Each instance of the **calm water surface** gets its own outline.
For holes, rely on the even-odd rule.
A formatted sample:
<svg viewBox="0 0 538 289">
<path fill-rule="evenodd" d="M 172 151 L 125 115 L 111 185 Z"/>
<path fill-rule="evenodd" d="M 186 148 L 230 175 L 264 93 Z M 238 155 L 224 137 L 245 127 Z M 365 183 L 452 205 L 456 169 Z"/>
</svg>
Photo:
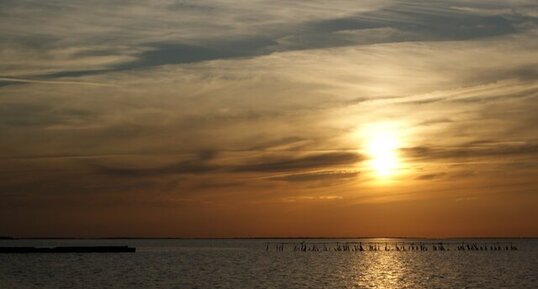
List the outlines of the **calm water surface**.
<svg viewBox="0 0 538 289">
<path fill-rule="evenodd" d="M 447 252 L 429 251 L 326 252 L 295 252 L 289 247 L 283 252 L 265 251 L 266 240 L 1 240 L 0 246 L 43 246 L 128 245 L 137 247 L 137 253 L 93 254 L 0 254 L 0 289 L 35 288 L 452 288 L 538 288 L 538 239 L 510 240 L 518 247 L 517 251 L 463 251 L 452 250 Z"/>
</svg>

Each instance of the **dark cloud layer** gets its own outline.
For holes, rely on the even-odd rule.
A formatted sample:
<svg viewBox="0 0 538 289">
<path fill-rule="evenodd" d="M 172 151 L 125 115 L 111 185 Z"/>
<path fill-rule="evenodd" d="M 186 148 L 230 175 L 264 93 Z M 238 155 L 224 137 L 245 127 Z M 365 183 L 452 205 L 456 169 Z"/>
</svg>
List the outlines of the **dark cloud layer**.
<svg viewBox="0 0 538 289">
<path fill-rule="evenodd" d="M 429 174 L 426 174 L 418 176 L 416 179 L 421 180 L 432 180 L 441 178 L 445 176 L 447 174 L 443 173 L 433 173 Z"/>
<path fill-rule="evenodd" d="M 307 170 L 336 167 L 344 165 L 352 165 L 362 159 L 357 153 L 343 153 L 331 153 L 315 154 L 302 157 L 287 156 L 269 157 L 264 157 L 247 163 L 231 165 L 221 165 L 208 162 L 214 157 L 208 158 L 204 153 L 196 159 L 187 160 L 173 164 L 151 168 L 126 168 L 103 165 L 92 165 L 93 169 L 96 173 L 113 176 L 134 177 L 149 177 L 171 175 L 196 174 L 204 174 L 212 172 L 260 173 L 281 172 L 301 172 Z M 319 174 L 320 179 L 328 176 L 325 174 Z M 315 174 L 310 175 L 313 178 Z M 304 179 L 307 178 L 305 174 Z"/>
<path fill-rule="evenodd" d="M 321 172 L 306 173 L 287 175 L 283 176 L 273 177 L 272 179 L 285 181 L 292 182 L 300 182 L 321 181 L 344 181 L 347 179 L 351 179 L 355 178 L 360 174 L 357 172 L 335 171 L 323 171 Z"/>
<path fill-rule="evenodd" d="M 465 158 L 470 159 L 474 159 L 484 157 L 504 157 L 527 156 L 538 157 L 538 143 L 534 142 L 510 144 L 511 143 L 503 143 L 489 142 L 475 142 L 459 147 L 434 147 L 422 146 L 403 149 L 404 152 L 411 157 L 422 159 L 461 159 Z"/>
<path fill-rule="evenodd" d="M 293 158 L 264 158 L 263 160 L 250 164 L 240 165 L 233 169 L 234 171 L 241 172 L 268 172 L 297 171 L 309 169 L 320 168 L 343 165 L 351 165 L 361 160 L 361 156 L 355 153 L 340 152 L 342 153 L 329 153 Z"/>
<path fill-rule="evenodd" d="M 94 166 L 95 172 L 106 175 L 126 177 L 147 177 L 164 176 L 172 174 L 176 175 L 187 174 L 193 174 L 208 173 L 216 170 L 216 167 L 195 161 L 185 161 L 179 163 L 156 168 L 129 168 L 111 167 L 99 165 Z"/>
</svg>

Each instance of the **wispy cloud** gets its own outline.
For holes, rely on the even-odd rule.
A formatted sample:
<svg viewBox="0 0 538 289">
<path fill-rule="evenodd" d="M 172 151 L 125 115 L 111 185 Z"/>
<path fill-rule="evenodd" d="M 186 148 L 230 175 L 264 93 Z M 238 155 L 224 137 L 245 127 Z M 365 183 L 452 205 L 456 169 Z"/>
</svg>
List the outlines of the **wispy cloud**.
<svg viewBox="0 0 538 289">
<path fill-rule="evenodd" d="M 525 142 L 507 143 L 485 142 L 486 143 L 464 144 L 460 147 L 427 147 L 425 146 L 409 148 L 404 150 L 412 157 L 428 159 L 458 159 L 465 158 L 470 160 L 474 160 L 485 157 L 507 157 L 520 155 L 529 157 L 531 156 L 538 157 L 538 143 L 534 142 Z"/>
<path fill-rule="evenodd" d="M 361 160 L 361 157 L 355 153 L 348 153 L 344 152 L 342 153 L 329 153 L 293 158 L 288 158 L 284 159 L 280 158 L 269 158 L 255 163 L 238 166 L 235 170 L 241 172 L 268 172 L 289 171 L 298 170 L 319 168 L 342 165 L 351 165 Z"/>
<path fill-rule="evenodd" d="M 321 1 L 312 1 L 308 3 L 295 3 L 287 1 L 245 1 L 240 3 L 224 1 L 169 2 L 153 1 L 151 6 L 141 2 L 105 2 L 91 3 L 84 1 L 57 1 L 44 4 L 31 1 L 4 4 L 3 33 L 7 38 L 2 59 L 9 61 L 10 69 L 5 72 L 10 76 L 32 75 L 47 78 L 75 77 L 174 64 L 190 63 L 210 60 L 251 57 L 292 50 L 316 49 L 366 44 L 411 41 L 463 40 L 511 34 L 521 31 L 524 23 L 537 24 L 534 17 L 518 13 L 507 4 L 497 3 L 497 9 L 505 9 L 507 13 L 486 15 L 480 11 L 489 9 L 489 2 L 477 2 L 466 8 L 453 8 L 455 3 L 416 1 L 399 2 L 385 1 L 364 1 L 359 4 L 349 1 L 327 4 Z M 36 30 L 34 25 L 20 19 L 32 19 L 46 23 Z M 73 38 L 73 30 L 78 34 Z M 28 57 L 35 61 L 28 62 Z"/>
<path fill-rule="evenodd" d="M 329 180 L 342 181 L 347 179 L 351 179 L 356 178 L 359 174 L 358 172 L 338 171 L 321 171 L 319 172 L 302 173 L 296 174 L 292 174 L 281 176 L 272 177 L 272 179 L 293 182 L 325 181 Z"/>
<path fill-rule="evenodd" d="M 30 79 L 12 78 L 0 77 L 0 87 L 3 86 L 8 85 L 12 83 L 35 83 L 44 84 L 75 85 L 101 86 L 114 86 L 113 84 L 109 83 L 85 82 L 87 81 L 72 81 L 50 80 L 42 80 Z"/>
</svg>

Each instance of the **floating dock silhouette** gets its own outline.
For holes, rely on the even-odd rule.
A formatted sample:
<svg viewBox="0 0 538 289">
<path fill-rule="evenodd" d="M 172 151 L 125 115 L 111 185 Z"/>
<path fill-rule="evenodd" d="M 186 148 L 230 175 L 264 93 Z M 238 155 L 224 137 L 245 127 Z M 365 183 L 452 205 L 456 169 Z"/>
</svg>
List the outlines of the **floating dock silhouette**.
<svg viewBox="0 0 538 289">
<path fill-rule="evenodd" d="M 132 252 L 136 252 L 136 247 L 120 246 L 63 246 L 61 247 L 54 247 L 50 248 L 44 247 L 0 247 L 0 253 L 113 253 Z"/>
<path fill-rule="evenodd" d="M 367 241 L 363 242 L 359 241 L 341 242 L 322 242 L 297 241 L 293 242 L 267 242 L 265 247 L 266 251 L 275 250 L 273 251 L 282 252 L 288 250 L 303 252 L 322 252 L 326 251 L 347 252 L 380 251 L 396 251 L 400 252 L 409 251 L 514 251 L 519 249 L 511 242 L 445 242 L 399 241 Z"/>
</svg>

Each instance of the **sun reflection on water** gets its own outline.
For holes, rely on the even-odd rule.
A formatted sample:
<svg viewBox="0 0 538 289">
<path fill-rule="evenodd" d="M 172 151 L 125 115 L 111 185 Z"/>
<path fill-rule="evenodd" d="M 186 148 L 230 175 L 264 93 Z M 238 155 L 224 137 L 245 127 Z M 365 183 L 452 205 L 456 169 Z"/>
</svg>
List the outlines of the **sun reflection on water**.
<svg viewBox="0 0 538 289">
<path fill-rule="evenodd" d="M 376 252 L 366 252 L 360 261 L 354 269 L 356 273 L 356 277 L 353 286 L 355 288 L 381 288 L 388 289 L 405 288 L 408 283 L 406 279 L 409 274 L 409 268 L 403 258 L 402 260 L 402 254 L 394 251 L 378 251 Z"/>
</svg>

